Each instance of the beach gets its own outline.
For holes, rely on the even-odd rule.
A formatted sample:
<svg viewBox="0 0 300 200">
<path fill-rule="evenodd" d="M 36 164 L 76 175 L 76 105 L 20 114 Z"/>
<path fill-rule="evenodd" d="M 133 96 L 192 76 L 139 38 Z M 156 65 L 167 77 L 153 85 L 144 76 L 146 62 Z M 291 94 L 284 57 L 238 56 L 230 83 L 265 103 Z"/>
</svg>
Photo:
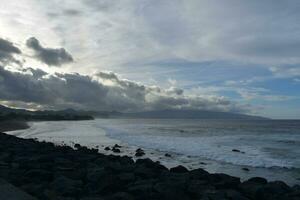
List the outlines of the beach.
<svg viewBox="0 0 300 200">
<path fill-rule="evenodd" d="M 70 145 L 39 141 L 36 139 L 24 139 L 1 133 L 1 177 L 16 186 L 39 199 L 155 199 L 298 199 L 300 194 L 298 185 L 290 186 L 281 181 L 268 181 L 263 178 L 253 178 L 243 181 L 239 178 L 221 173 L 210 173 L 200 168 L 190 170 L 181 165 L 168 168 L 158 162 L 153 161 L 145 157 L 144 153 L 145 149 L 136 149 L 132 158 L 126 155 L 122 155 L 123 148 L 122 144 L 118 144 L 109 146 L 99 147 L 108 150 L 106 154 L 116 154 L 114 155 L 107 155 L 100 153 L 98 148 L 88 148 L 76 143 Z"/>
<path fill-rule="evenodd" d="M 264 121 L 266 122 L 243 121 L 181 120 L 155 120 L 133 119 L 97 119 L 88 121 L 69 121 L 35 122 L 31 123 L 29 129 L 9 132 L 9 134 L 24 138 L 31 138 L 54 143 L 58 145 L 67 145 L 72 146 L 76 143 L 92 148 L 97 148 L 99 152 L 108 155 L 112 154 L 114 155 L 129 156 L 136 160 L 135 153 L 136 149 L 142 148 L 146 154 L 140 158 L 149 158 L 154 161 L 158 161 L 169 169 L 178 165 L 183 165 L 189 170 L 201 168 L 211 173 L 224 173 L 238 177 L 243 181 L 256 176 L 262 177 L 270 181 L 283 181 L 292 186 L 296 184 L 300 185 L 300 153 L 299 144 L 300 138 L 298 122 Z M 122 145 L 120 152 L 106 151 L 105 146 L 110 148 L 116 144 Z"/>
</svg>

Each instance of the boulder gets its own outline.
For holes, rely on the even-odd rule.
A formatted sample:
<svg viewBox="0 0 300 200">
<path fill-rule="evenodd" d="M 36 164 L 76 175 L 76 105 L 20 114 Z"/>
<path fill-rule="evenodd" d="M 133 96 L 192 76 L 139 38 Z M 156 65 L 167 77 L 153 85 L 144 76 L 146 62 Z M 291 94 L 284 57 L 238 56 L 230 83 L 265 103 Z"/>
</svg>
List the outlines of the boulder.
<svg viewBox="0 0 300 200">
<path fill-rule="evenodd" d="M 29 179 L 27 180 L 32 180 L 34 182 L 48 182 L 52 180 L 53 176 L 52 172 L 46 171 L 47 170 L 37 169 L 33 169 L 28 171 L 23 175 Z"/>
<path fill-rule="evenodd" d="M 245 167 L 241 169 L 244 171 L 250 171 L 250 169 Z"/>
<path fill-rule="evenodd" d="M 250 179 L 246 181 L 245 181 L 238 186 L 239 190 L 248 197 L 252 199 L 255 199 L 258 191 L 265 185 L 267 184 L 267 180 L 263 178 L 257 177 L 255 177 Z"/>
<path fill-rule="evenodd" d="M 86 178 L 88 182 L 90 182 L 94 183 L 101 180 L 101 178 L 108 172 L 103 168 L 91 168 L 93 169 L 89 169 L 87 170 L 87 174 Z"/>
<path fill-rule="evenodd" d="M 126 192 L 117 192 L 117 193 L 110 195 L 104 199 L 109 200 L 132 200 L 137 199 L 133 197 L 133 196 Z"/>
<path fill-rule="evenodd" d="M 218 189 L 236 189 L 238 187 L 241 182 L 240 183 L 240 178 L 235 177 L 227 175 L 228 174 L 219 173 L 215 173 L 217 174 L 211 174 L 209 177 L 211 183 Z"/>
<path fill-rule="evenodd" d="M 153 183 L 150 181 L 139 181 L 137 182 L 136 182 L 132 185 L 129 186 L 127 190 L 128 190 L 128 192 L 135 196 L 140 196 L 142 194 L 146 195 L 152 192 L 153 187 Z"/>
<path fill-rule="evenodd" d="M 121 146 L 117 144 L 116 145 L 115 143 L 114 148 L 121 148 L 123 146 Z"/>
<path fill-rule="evenodd" d="M 190 199 L 185 191 L 185 184 L 182 185 L 175 182 L 160 182 L 156 184 L 155 184 L 153 188 L 159 195 L 161 199 L 165 199 L 180 200 L 188 200 Z"/>
<path fill-rule="evenodd" d="M 202 196 L 206 191 L 210 191 L 215 190 L 215 187 L 211 185 L 207 184 L 207 181 L 201 180 L 191 180 L 187 185 L 187 192 L 192 195 L 195 199 L 198 198 L 200 199 Z"/>
<path fill-rule="evenodd" d="M 120 149 L 113 147 L 112 150 L 114 153 L 120 153 L 121 152 Z"/>
<path fill-rule="evenodd" d="M 136 151 L 135 155 L 136 157 L 140 157 L 146 154 L 144 152 L 141 148 L 138 148 Z"/>
<path fill-rule="evenodd" d="M 57 176 L 59 177 L 55 177 L 55 178 L 51 184 L 51 188 L 58 194 L 62 196 L 64 196 L 73 197 L 78 195 L 81 193 L 82 189 L 81 189 L 83 184 L 82 181 L 78 180 L 73 180 L 69 178 L 62 176 Z"/>
<path fill-rule="evenodd" d="M 206 171 L 200 168 L 192 170 L 189 173 L 190 178 L 193 179 L 206 180 L 208 183 L 210 174 Z"/>
<path fill-rule="evenodd" d="M 249 200 L 249 199 L 239 192 L 235 190 L 225 190 L 224 193 L 225 191 L 225 195 L 228 199 L 235 200 Z"/>
<path fill-rule="evenodd" d="M 135 155 L 136 157 L 140 157 L 145 155 L 145 153 L 143 152 L 136 152 Z"/>
<path fill-rule="evenodd" d="M 126 172 L 127 173 L 122 173 L 118 175 L 118 179 L 119 178 L 121 182 L 127 183 L 132 182 L 135 180 L 135 176 L 134 173 L 130 173 Z"/>
<path fill-rule="evenodd" d="M 175 173 L 187 173 L 188 171 L 188 169 L 181 165 L 174 167 L 170 169 L 170 172 Z"/>
<path fill-rule="evenodd" d="M 257 190 L 255 197 L 258 199 L 272 200 L 275 199 L 284 199 L 285 194 L 292 192 L 292 189 L 282 181 L 273 181 L 275 182 L 270 182 L 266 184 L 262 187 Z"/>
<path fill-rule="evenodd" d="M 168 169 L 164 166 L 156 162 L 155 162 L 148 158 L 144 159 L 139 159 L 136 161 L 136 165 L 135 172 L 136 173 L 144 177 L 153 176 L 157 176 L 164 171 L 168 171 Z"/>
<path fill-rule="evenodd" d="M 259 177 L 254 177 L 247 180 L 247 182 L 248 182 L 260 184 L 264 184 L 263 185 L 268 183 L 268 182 L 265 178 Z"/>
<path fill-rule="evenodd" d="M 74 146 L 74 148 L 78 149 L 82 146 L 80 144 L 76 143 Z"/>
</svg>

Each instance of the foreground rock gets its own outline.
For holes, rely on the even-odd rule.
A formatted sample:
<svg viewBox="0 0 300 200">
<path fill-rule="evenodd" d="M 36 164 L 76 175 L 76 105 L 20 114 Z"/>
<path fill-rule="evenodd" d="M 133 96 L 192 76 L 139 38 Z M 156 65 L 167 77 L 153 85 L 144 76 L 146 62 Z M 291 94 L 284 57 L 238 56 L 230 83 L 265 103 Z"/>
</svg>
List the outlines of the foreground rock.
<svg viewBox="0 0 300 200">
<path fill-rule="evenodd" d="M 18 188 L 15 187 L 4 180 L 0 178 L 0 199 L 11 200 L 35 200 L 37 199 L 27 194 Z"/>
<path fill-rule="evenodd" d="M 144 151 L 140 148 L 139 147 L 136 151 L 135 155 L 136 157 L 140 157 L 145 155 Z"/>
<path fill-rule="evenodd" d="M 49 200 L 55 199 L 86 200 L 98 200 L 102 199 L 107 200 L 140 200 L 154 200 L 171 199 L 190 200 L 194 199 L 217 200 L 221 199 L 242 200 L 252 199 L 267 200 L 291 199 L 292 200 L 300 199 L 300 186 L 289 187 L 284 183 L 279 181 L 269 182 L 262 178 L 253 178 L 243 182 L 238 178 L 223 174 L 210 174 L 203 169 L 189 170 L 182 166 L 178 166 L 169 170 L 158 162 L 154 162 L 149 159 L 139 159 L 135 162 L 130 157 L 126 156 L 105 155 L 97 153 L 96 149 L 89 149 L 78 144 L 75 150 L 67 146 L 55 146 L 54 144 L 45 142 L 38 142 L 32 139 L 22 139 L 12 136 L 0 133 L 0 177 L 38 199 Z M 115 149 L 121 148 L 116 146 Z"/>
</svg>

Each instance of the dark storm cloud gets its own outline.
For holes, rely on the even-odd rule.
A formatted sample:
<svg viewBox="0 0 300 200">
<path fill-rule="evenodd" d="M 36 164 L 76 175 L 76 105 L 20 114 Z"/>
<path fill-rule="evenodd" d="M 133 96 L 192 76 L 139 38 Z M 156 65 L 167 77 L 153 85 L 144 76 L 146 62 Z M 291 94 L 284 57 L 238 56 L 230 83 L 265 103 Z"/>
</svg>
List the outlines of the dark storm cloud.
<svg viewBox="0 0 300 200">
<path fill-rule="evenodd" d="M 92 109 L 95 103 L 103 104 L 102 100 L 105 96 L 106 90 L 101 84 L 91 80 L 91 78 L 87 76 L 81 76 L 77 74 L 59 74 L 51 75 L 39 69 L 34 69 L 30 68 L 19 72 L 12 72 L 0 66 L 0 96 L 1 100 L 12 101 L 19 101 L 29 103 L 33 103 L 42 105 L 47 108 L 62 108 L 67 107 L 82 108 L 84 107 Z"/>
<path fill-rule="evenodd" d="M 1 100 L 18 100 L 26 102 L 38 102 L 42 104 L 44 104 L 48 102 L 49 101 L 54 100 L 52 95 L 48 92 L 47 88 L 43 87 L 43 85 L 36 79 L 31 75 L 28 74 L 16 73 L 6 70 L 2 67 L 0 67 L 0 94 Z"/>
<path fill-rule="evenodd" d="M 15 46 L 14 45 L 13 43 L 7 40 L 0 38 L 0 64 L 6 64 L 12 62 L 19 63 L 19 61 L 15 59 L 13 55 L 16 54 L 21 54 L 21 50 Z"/>
<path fill-rule="evenodd" d="M 150 87 L 132 81 L 121 79 L 114 73 L 109 73 L 101 72 L 92 76 L 85 76 L 78 74 L 66 74 L 56 73 L 51 75 L 39 69 L 34 69 L 30 68 L 15 72 L 10 71 L 0 66 L 0 101 L 13 102 L 18 102 L 18 104 L 39 106 L 47 109 L 51 108 L 57 109 L 70 108 L 92 110 L 107 110 L 130 111 L 155 110 L 166 109 L 194 109 L 209 110 L 230 111 L 241 112 L 246 111 L 244 107 L 236 104 L 222 97 L 194 97 L 184 95 L 184 90 L 173 88 L 167 90 L 154 86 Z"/>
<path fill-rule="evenodd" d="M 30 37 L 26 42 L 26 44 L 27 46 L 35 51 L 35 57 L 42 62 L 50 66 L 61 66 L 61 65 L 73 62 L 73 58 L 70 53 L 69 53 L 63 48 L 47 48 L 43 47 L 37 39 L 33 37 Z"/>
</svg>

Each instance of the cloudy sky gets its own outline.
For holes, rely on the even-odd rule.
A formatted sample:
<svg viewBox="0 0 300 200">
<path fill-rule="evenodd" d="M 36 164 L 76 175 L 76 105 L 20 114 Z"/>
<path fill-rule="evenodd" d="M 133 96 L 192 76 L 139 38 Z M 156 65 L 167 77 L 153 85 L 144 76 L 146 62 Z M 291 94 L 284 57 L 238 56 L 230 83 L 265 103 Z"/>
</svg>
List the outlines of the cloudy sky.
<svg viewBox="0 0 300 200">
<path fill-rule="evenodd" d="M 86 109 L 132 111 L 166 109 L 172 108 L 181 109 L 199 109 L 237 112 L 260 115 L 275 118 L 300 118 L 300 0 L 250 0 L 230 0 L 226 1 L 206 0 L 52 0 L 45 1 L 33 0 L 11 0 L 0 3 L 0 103 L 16 107 L 24 107 L 34 109 L 60 109 L 68 107 Z"/>
</svg>

